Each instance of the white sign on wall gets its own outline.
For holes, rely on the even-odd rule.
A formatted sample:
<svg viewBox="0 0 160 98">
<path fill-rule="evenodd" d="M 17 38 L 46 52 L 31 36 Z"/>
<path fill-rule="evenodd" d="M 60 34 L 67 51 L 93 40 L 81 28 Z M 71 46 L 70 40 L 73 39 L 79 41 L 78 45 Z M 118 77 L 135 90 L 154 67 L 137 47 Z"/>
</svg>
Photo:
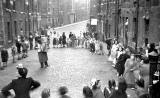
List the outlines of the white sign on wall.
<svg viewBox="0 0 160 98">
<path fill-rule="evenodd" d="M 91 25 L 97 25 L 97 19 L 91 19 Z"/>
</svg>

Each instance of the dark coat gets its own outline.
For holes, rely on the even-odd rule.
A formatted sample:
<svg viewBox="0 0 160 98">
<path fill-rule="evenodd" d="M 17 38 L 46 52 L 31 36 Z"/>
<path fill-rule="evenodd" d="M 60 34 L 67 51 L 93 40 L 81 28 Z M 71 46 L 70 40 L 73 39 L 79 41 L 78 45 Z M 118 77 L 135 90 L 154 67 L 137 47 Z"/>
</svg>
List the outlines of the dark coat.
<svg viewBox="0 0 160 98">
<path fill-rule="evenodd" d="M 12 81 L 12 82 L 3 88 L 2 91 L 3 93 L 7 92 L 12 89 L 14 90 L 15 94 L 15 98 L 30 98 L 30 94 L 29 96 L 30 91 L 32 91 L 40 86 L 40 83 L 36 81 L 31 78 L 24 78 L 20 77 L 20 78 L 13 80 Z"/>
<path fill-rule="evenodd" d="M 121 54 L 118 59 L 116 65 L 117 72 L 120 74 L 123 74 L 125 69 L 125 66 L 124 66 L 127 59 L 131 57 L 130 56 L 126 54 Z"/>
<path fill-rule="evenodd" d="M 74 34 L 69 34 L 69 38 L 71 38 L 73 35 Z"/>
<path fill-rule="evenodd" d="M 17 52 L 20 53 L 21 53 L 21 43 L 17 40 L 16 41 Z"/>
<path fill-rule="evenodd" d="M 7 62 L 8 60 L 9 55 L 7 50 L 2 50 L 1 52 L 1 56 L 2 62 Z"/>
<path fill-rule="evenodd" d="M 65 45 L 66 43 L 66 36 L 64 34 L 62 37 L 62 44 Z"/>
</svg>

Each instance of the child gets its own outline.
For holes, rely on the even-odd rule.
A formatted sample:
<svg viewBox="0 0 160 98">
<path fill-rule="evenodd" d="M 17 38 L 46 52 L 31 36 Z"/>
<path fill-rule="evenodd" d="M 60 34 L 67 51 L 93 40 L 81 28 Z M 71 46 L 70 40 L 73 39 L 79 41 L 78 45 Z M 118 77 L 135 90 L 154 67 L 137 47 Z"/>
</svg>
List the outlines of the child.
<svg viewBox="0 0 160 98">
<path fill-rule="evenodd" d="M 41 98 L 49 98 L 50 96 L 50 89 L 44 89 L 41 94 Z"/>
<path fill-rule="evenodd" d="M 20 54 L 21 56 L 21 46 L 22 48 L 21 39 L 19 37 L 16 41 L 16 45 L 18 57 L 18 61 L 19 60 L 21 59 Z"/>
<path fill-rule="evenodd" d="M 26 50 L 26 58 L 28 55 L 29 43 L 28 39 L 25 40 Z"/>
<path fill-rule="evenodd" d="M 13 63 L 15 63 L 15 59 L 16 51 L 16 47 L 14 43 L 11 49 L 13 59 Z"/>
<path fill-rule="evenodd" d="M 100 55 L 104 55 L 102 42 L 99 42 L 100 46 L 99 44 L 100 50 Z"/>
<path fill-rule="evenodd" d="M 59 88 L 59 93 L 61 97 L 59 98 L 71 98 L 67 95 L 65 94 L 68 93 L 68 88 L 64 86 L 63 86 Z"/>
<path fill-rule="evenodd" d="M 25 58 L 26 49 L 27 49 L 26 45 L 24 41 L 22 41 L 22 58 Z"/>
<path fill-rule="evenodd" d="M 97 39 L 95 42 L 95 53 L 98 54 L 99 54 L 100 48 L 99 41 Z"/>
<path fill-rule="evenodd" d="M 60 36 L 59 40 L 59 44 L 58 48 L 62 48 L 62 36 Z"/>
<path fill-rule="evenodd" d="M 22 53 L 22 58 L 26 58 L 28 55 L 27 56 L 29 46 L 29 42 L 26 40 L 25 39 L 22 43 L 22 49 L 23 55 Z"/>
<path fill-rule="evenodd" d="M 91 89 L 89 88 L 91 87 L 85 86 L 84 85 L 83 92 L 84 98 L 93 98 L 93 93 Z"/>
<path fill-rule="evenodd" d="M 103 92 L 105 97 L 105 98 L 109 98 L 110 95 L 115 91 L 116 85 L 115 80 L 109 80 L 108 83 L 108 88 L 105 87 Z"/>
<path fill-rule="evenodd" d="M 7 67 L 8 57 L 9 57 L 7 49 L 4 47 L 3 48 L 1 51 L 1 59 L 3 63 L 2 68 L 3 69 L 5 67 Z"/>
</svg>

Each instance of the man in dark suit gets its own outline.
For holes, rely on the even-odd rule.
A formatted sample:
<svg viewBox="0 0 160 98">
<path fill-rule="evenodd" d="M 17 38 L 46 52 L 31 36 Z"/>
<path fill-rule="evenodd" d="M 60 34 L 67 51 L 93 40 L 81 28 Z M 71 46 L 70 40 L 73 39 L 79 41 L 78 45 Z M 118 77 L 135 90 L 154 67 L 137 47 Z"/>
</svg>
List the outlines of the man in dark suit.
<svg viewBox="0 0 160 98">
<path fill-rule="evenodd" d="M 3 88 L 2 87 L 2 92 L 4 95 L 12 89 L 13 91 L 14 89 L 15 94 L 15 98 L 30 98 L 30 94 L 29 96 L 30 91 L 32 91 L 39 87 L 40 85 L 40 83 L 39 82 L 34 80 L 30 77 L 28 78 L 26 77 L 28 72 L 27 68 L 26 68 L 22 66 L 18 67 L 17 67 L 19 75 L 21 76 L 17 79 L 12 80 L 12 82 L 8 84 L 8 85 Z"/>
</svg>

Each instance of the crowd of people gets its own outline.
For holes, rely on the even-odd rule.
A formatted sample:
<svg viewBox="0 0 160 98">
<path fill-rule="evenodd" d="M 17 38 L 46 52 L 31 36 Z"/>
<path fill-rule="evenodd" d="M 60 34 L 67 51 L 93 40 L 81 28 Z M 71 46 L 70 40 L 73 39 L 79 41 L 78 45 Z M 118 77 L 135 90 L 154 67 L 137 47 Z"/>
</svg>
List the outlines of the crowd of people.
<svg viewBox="0 0 160 98">
<path fill-rule="evenodd" d="M 30 92 L 33 91 L 41 86 L 40 82 L 37 81 L 30 77 L 27 77 L 28 71 L 29 70 L 25 67 L 23 67 L 23 64 L 19 64 L 17 67 L 17 69 L 19 77 L 16 79 L 12 80 L 7 86 L 3 87 L 0 94 L 0 98 L 13 98 L 13 96 L 15 96 L 14 98 L 30 98 Z M 103 92 L 101 89 L 101 81 L 97 79 L 92 79 L 90 85 L 86 86 L 84 86 L 82 91 L 84 98 L 118 98 L 116 97 L 123 98 L 127 98 L 126 89 L 127 89 L 127 85 L 124 78 L 119 78 L 119 81 L 117 86 L 115 80 L 109 80 L 108 85 L 108 87 L 105 87 Z M 71 98 L 71 97 L 67 95 L 68 91 L 68 88 L 65 86 L 61 86 L 58 90 L 58 92 L 60 96 L 60 98 Z M 50 88 L 45 88 L 43 91 L 42 89 L 41 98 L 50 98 Z M 14 95 L 9 91 L 12 90 L 13 90 L 15 94 L 16 95 Z M 140 82 L 141 84 L 141 81 Z"/>
<path fill-rule="evenodd" d="M 159 52 L 160 46 L 157 46 L 157 49 L 154 43 L 148 44 L 147 47 L 143 48 L 144 49 L 139 49 L 139 51 L 135 52 L 136 51 L 132 51 L 132 49 L 128 47 L 126 48 L 120 43 L 118 43 L 115 39 L 113 43 L 113 44 L 109 51 L 110 51 L 109 62 L 110 60 L 113 64 L 112 66 L 116 69 L 118 78 L 119 77 L 124 77 L 124 80 L 125 78 L 127 84 L 127 88 L 129 88 L 135 90 L 136 88 L 136 81 L 138 80 L 142 82 L 143 80 L 144 84 L 142 85 L 141 83 L 141 92 L 139 92 L 144 94 L 142 95 L 147 97 L 139 97 L 140 98 L 148 98 L 146 94 L 150 94 L 150 98 L 159 98 L 159 95 L 156 91 L 156 95 L 155 93 L 156 89 L 158 91 L 159 88 L 155 88 L 154 93 L 152 88 L 156 86 L 153 86 L 159 84 L 159 62 L 158 64 L 159 59 L 160 51 Z M 141 96 L 141 94 L 139 95 Z"/>
<path fill-rule="evenodd" d="M 53 39 L 53 48 L 60 48 L 64 47 L 79 48 L 83 48 L 84 38 L 84 34 L 82 34 L 82 31 L 79 35 L 73 34 L 71 31 L 70 33 L 67 37 L 64 31 L 61 36 L 58 32 L 54 31 L 52 35 Z"/>
<path fill-rule="evenodd" d="M 33 35 L 30 35 L 28 39 L 27 37 L 20 35 L 22 36 L 18 35 L 16 39 L 15 40 L 15 41 L 11 47 L 11 56 L 14 58 L 12 59 L 13 61 L 11 62 L 15 63 L 16 61 L 15 57 L 17 56 L 17 60 L 20 60 L 24 58 L 28 57 L 28 53 L 29 47 L 32 51 L 33 47 Z M 2 64 L 0 66 L 0 70 L 4 70 L 7 65 L 10 53 L 6 47 L 4 45 L 1 50 L 1 58 Z"/>
<path fill-rule="evenodd" d="M 101 55 L 105 54 L 103 52 L 102 42 L 100 40 L 96 40 L 95 37 L 92 36 L 87 34 L 86 32 L 82 33 L 81 31 L 79 35 L 74 34 L 71 32 L 70 31 L 69 36 L 66 36 L 64 31 L 61 37 L 58 32 L 54 32 L 52 36 L 53 38 L 53 48 L 60 48 L 64 47 L 75 48 L 82 48 L 89 49 L 90 52 L 93 53 Z"/>
<path fill-rule="evenodd" d="M 108 86 L 101 90 L 101 81 L 96 79 L 92 79 L 91 85 L 83 87 L 83 91 L 84 98 L 128 98 L 126 91 L 128 88 L 136 91 L 138 98 L 159 98 L 160 96 L 157 91 L 159 91 L 159 66 L 158 59 L 159 61 L 160 48 L 156 48 L 154 43 L 147 45 L 144 49 L 140 48 L 136 53 L 132 51 L 130 47 L 125 47 L 120 43 L 114 39 L 113 44 L 107 42 L 107 46 L 109 58 L 108 60 L 112 62 L 113 66 L 117 72 L 118 80 L 118 84 L 116 84 L 115 80 L 108 80 Z M 54 32 L 50 35 L 46 34 L 41 33 L 36 33 L 34 37 L 31 33 L 28 38 L 23 36 L 18 36 L 15 42 L 11 48 L 11 52 L 13 59 L 13 63 L 15 63 L 15 57 L 17 54 L 17 59 L 20 60 L 27 57 L 29 48 L 32 50 L 33 48 L 33 41 L 35 38 L 35 49 L 37 49 L 40 64 L 40 68 L 46 68 L 49 66 L 47 52 L 50 47 L 50 40 L 53 36 L 53 48 L 62 48 L 66 47 L 77 48 L 84 48 L 88 49 L 92 54 L 94 53 L 99 55 L 103 55 L 103 47 L 101 41 L 94 39 L 96 38 L 85 33 L 76 36 L 76 35 L 71 32 L 67 37 L 64 31 L 61 36 L 58 32 Z M 15 98 L 30 98 L 29 92 L 39 87 L 41 83 L 27 76 L 28 70 L 20 64 L 17 68 L 19 75 L 18 79 L 13 80 L 10 84 L 4 87 L 1 91 L 4 97 L 8 98 L 11 94 L 8 90 L 14 90 L 15 94 Z M 2 71 L 7 65 L 9 55 L 7 50 L 4 46 L 1 52 L 1 58 L 3 63 L 0 67 Z M 58 89 L 61 98 L 71 98 L 67 94 L 69 88 L 63 86 Z M 50 98 L 50 89 L 44 89 L 41 94 L 41 98 Z"/>
<path fill-rule="evenodd" d="M 104 87 L 104 91 L 103 89 L 102 91 L 101 84 L 102 81 L 97 79 L 92 79 L 90 83 L 90 85 L 85 85 L 87 86 L 82 87 L 82 93 L 84 97 L 85 98 L 128 98 L 126 91 L 128 87 L 126 79 L 123 77 L 119 77 L 118 79 L 118 83 L 117 85 L 114 79 L 108 81 L 108 86 Z M 13 95 L 14 97 L 15 98 L 30 98 L 30 92 L 34 91 L 34 90 L 39 88 L 41 85 L 41 83 L 37 81 L 30 77 L 27 77 L 28 71 L 28 69 L 22 66 L 24 65 L 20 64 L 17 67 L 17 69 L 19 76 L 17 79 L 12 80 L 7 86 L 3 87 L 0 93 L 0 98 L 13 98 Z M 136 91 L 138 98 L 149 98 L 148 95 L 144 89 L 145 87 L 145 83 L 144 79 L 141 78 L 136 81 L 135 84 Z M 62 86 L 57 90 L 58 94 L 59 92 L 60 98 L 70 98 L 72 97 L 67 94 L 68 93 L 68 89 L 66 86 Z M 51 95 L 50 88 L 46 88 L 42 90 L 41 94 L 41 98 L 51 98 Z M 13 90 L 15 94 L 16 95 L 14 95 L 9 91 L 12 90 Z M 155 98 L 159 98 L 157 97 L 152 97 Z"/>
<path fill-rule="evenodd" d="M 0 54 L 1 52 L 0 69 L 0 70 L 4 70 L 7 66 L 10 55 L 12 56 L 12 62 L 14 63 L 18 60 L 21 60 L 27 57 L 28 57 L 28 51 L 31 50 L 36 49 L 38 52 L 39 61 L 41 65 L 41 68 L 43 68 L 45 64 L 47 68 L 48 65 L 47 60 L 48 60 L 47 53 L 47 49 L 49 48 L 50 44 L 50 35 L 45 32 L 44 34 L 44 30 L 40 30 L 42 31 L 37 32 L 34 34 L 30 33 L 28 37 L 27 37 L 23 35 L 19 35 L 16 37 L 14 42 L 12 46 L 11 47 L 11 51 L 4 46 L 2 48 Z M 2 61 L 2 65 L 1 63 Z M 12 54 L 9 54 L 10 53 Z M 17 59 L 16 58 L 17 56 Z"/>
</svg>

